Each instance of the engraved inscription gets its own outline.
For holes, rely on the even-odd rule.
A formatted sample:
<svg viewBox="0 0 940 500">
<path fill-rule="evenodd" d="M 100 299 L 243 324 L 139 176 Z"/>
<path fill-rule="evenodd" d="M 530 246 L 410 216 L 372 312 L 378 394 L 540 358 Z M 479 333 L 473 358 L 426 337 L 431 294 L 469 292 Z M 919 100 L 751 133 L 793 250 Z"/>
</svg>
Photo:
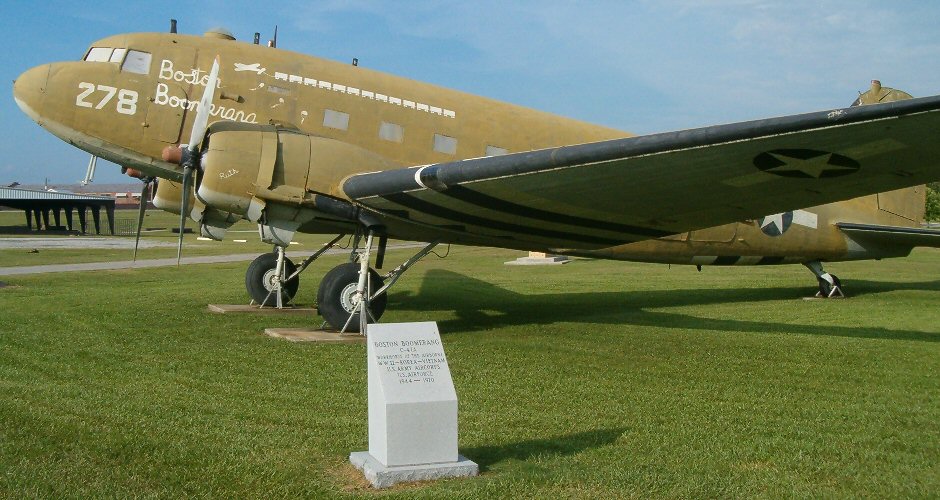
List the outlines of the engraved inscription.
<svg viewBox="0 0 940 500">
<path fill-rule="evenodd" d="M 380 370 L 397 378 L 399 384 L 433 384 L 447 367 L 447 363 L 440 339 L 401 339 L 392 341 L 372 341 L 377 364 Z"/>
</svg>

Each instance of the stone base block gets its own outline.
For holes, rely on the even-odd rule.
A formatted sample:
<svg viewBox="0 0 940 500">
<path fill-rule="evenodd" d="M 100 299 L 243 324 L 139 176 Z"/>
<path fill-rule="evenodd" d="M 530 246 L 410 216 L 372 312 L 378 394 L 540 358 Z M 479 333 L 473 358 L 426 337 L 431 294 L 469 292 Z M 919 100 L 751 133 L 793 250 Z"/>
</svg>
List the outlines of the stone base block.
<svg viewBox="0 0 940 500">
<path fill-rule="evenodd" d="M 335 343 L 365 343 L 366 337 L 357 333 L 340 334 L 339 332 L 321 330 L 306 328 L 267 328 L 264 333 L 269 336 L 283 339 L 294 342 L 312 342 Z"/>
<path fill-rule="evenodd" d="M 235 304 L 208 304 L 208 311 L 221 314 L 230 313 L 248 313 L 271 314 L 296 314 L 300 313 L 305 314 L 316 313 L 316 309 L 311 307 L 295 307 L 291 306 L 280 309 L 273 307 L 261 307 L 257 305 Z"/>
<path fill-rule="evenodd" d="M 388 467 L 380 463 L 367 451 L 350 453 L 350 463 L 363 472 L 367 480 L 376 488 L 385 488 L 401 482 L 409 482 L 461 477 L 477 476 L 479 472 L 478 464 L 458 454 L 457 462 Z"/>
</svg>

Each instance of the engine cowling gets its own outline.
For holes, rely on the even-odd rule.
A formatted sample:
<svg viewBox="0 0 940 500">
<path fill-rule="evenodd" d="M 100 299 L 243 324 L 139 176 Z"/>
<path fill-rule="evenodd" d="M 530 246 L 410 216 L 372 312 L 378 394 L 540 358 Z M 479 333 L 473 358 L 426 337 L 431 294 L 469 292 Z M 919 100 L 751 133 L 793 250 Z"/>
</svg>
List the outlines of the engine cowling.
<svg viewBox="0 0 940 500">
<path fill-rule="evenodd" d="M 176 214 L 180 213 L 181 200 L 182 196 L 182 188 L 181 184 L 165 179 L 159 179 L 157 182 L 157 187 L 153 202 L 154 206 L 165 211 Z M 190 197 L 189 206 L 192 206 L 192 197 Z"/>
<path fill-rule="evenodd" d="M 303 204 L 311 199 L 311 192 L 340 196 L 334 191 L 343 178 L 355 173 L 395 168 L 400 166 L 359 146 L 332 139 L 310 135 L 294 129 L 270 125 L 249 124 L 233 122 L 218 122 L 209 127 L 207 142 L 201 161 L 201 173 L 197 180 L 197 197 L 206 205 L 221 211 L 247 215 L 254 199 Z"/>
</svg>

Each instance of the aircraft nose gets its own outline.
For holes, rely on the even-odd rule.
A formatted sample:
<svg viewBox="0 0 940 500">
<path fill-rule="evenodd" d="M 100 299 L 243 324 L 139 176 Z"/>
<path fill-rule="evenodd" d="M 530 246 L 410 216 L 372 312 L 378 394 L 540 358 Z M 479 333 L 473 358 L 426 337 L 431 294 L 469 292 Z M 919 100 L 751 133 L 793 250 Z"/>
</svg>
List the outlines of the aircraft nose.
<svg viewBox="0 0 940 500">
<path fill-rule="evenodd" d="M 22 111 L 29 116 L 35 121 L 39 121 L 39 111 L 45 92 L 51 65 L 47 64 L 32 68 L 23 73 L 14 81 L 13 92 L 15 101 Z"/>
</svg>

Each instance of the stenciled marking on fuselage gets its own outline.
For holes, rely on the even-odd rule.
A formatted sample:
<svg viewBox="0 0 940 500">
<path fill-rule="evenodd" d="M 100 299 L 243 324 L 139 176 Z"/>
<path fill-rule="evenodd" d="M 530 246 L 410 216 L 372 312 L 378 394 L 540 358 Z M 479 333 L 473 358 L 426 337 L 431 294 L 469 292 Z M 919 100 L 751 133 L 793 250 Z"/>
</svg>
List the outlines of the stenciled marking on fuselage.
<svg viewBox="0 0 940 500">
<path fill-rule="evenodd" d="M 267 69 L 263 67 L 262 68 L 260 63 L 249 64 L 235 63 L 235 71 L 238 72 L 249 71 L 254 72 L 259 75 L 264 73 Z"/>
<path fill-rule="evenodd" d="M 154 104 L 173 107 L 185 110 L 197 110 L 199 105 L 199 100 L 189 100 L 184 97 L 175 96 L 170 94 L 170 90 L 168 85 L 164 83 L 158 83 L 154 100 Z M 210 106 L 210 116 L 216 116 L 226 120 L 248 123 L 257 123 L 257 116 L 255 112 L 245 113 L 245 111 L 211 103 Z"/>
<path fill-rule="evenodd" d="M 312 88 L 332 91 L 385 103 L 449 118 L 456 118 L 455 111 L 436 106 L 402 98 L 392 96 L 378 92 L 304 76 L 275 71 L 272 76 L 276 80 L 297 84 Z M 242 72 L 249 71 L 257 73 L 258 75 L 265 74 L 271 75 L 266 72 L 267 68 L 261 67 L 261 63 L 246 64 L 235 62 L 234 67 L 236 72 Z"/>
<path fill-rule="evenodd" d="M 383 199 L 416 211 L 424 215 L 450 220 L 480 227 L 545 238 L 551 240 L 557 240 L 613 246 L 631 243 L 637 240 L 615 239 L 581 234 L 537 228 L 510 223 L 472 215 L 451 209 L 419 199 L 409 194 L 399 193 L 381 196 Z M 496 235 L 475 234 L 484 237 L 501 237 Z M 411 220 L 416 220 L 412 216 Z"/>
<path fill-rule="evenodd" d="M 570 225 L 612 232 L 617 232 L 658 238 L 670 235 L 672 233 L 660 230 L 589 219 L 576 216 L 542 210 L 493 197 L 459 185 L 447 187 L 441 194 L 452 197 L 467 203 L 513 216 L 519 216 L 543 221 Z"/>
<path fill-rule="evenodd" d="M 209 72 L 197 67 L 191 68 L 188 72 L 184 71 L 176 70 L 172 61 L 164 58 L 161 62 L 160 70 L 158 74 L 158 78 L 163 80 L 174 81 L 178 83 L 186 83 L 205 87 L 209 79 Z M 221 80 L 217 79 L 216 89 L 221 89 Z"/>
<path fill-rule="evenodd" d="M 197 67 L 187 71 L 176 70 L 171 60 L 163 59 L 159 70 L 158 79 L 180 83 L 186 83 L 205 87 L 208 82 L 209 73 Z M 199 101 L 171 94 L 171 89 L 167 83 L 157 82 L 153 104 L 187 110 L 197 110 L 199 106 Z M 257 116 L 255 112 L 246 113 L 245 111 L 217 104 L 210 103 L 210 115 L 226 120 L 247 123 L 257 123 Z M 221 89 L 221 78 L 218 78 L 216 87 Z"/>
</svg>

